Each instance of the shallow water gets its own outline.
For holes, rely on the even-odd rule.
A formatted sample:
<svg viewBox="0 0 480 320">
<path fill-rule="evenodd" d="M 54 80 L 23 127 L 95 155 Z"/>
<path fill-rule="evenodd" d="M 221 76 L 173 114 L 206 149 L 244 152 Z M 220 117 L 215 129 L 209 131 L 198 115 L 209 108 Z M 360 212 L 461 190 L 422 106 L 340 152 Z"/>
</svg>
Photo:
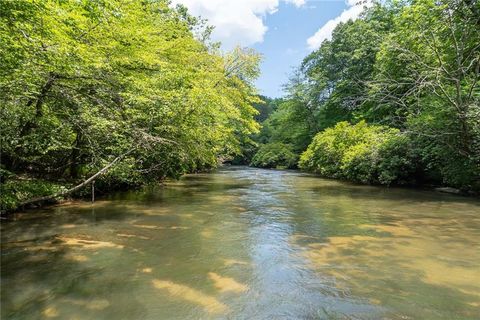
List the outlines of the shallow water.
<svg viewBox="0 0 480 320">
<path fill-rule="evenodd" d="M 121 193 L 95 203 L 77 203 L 16 215 L 13 221 L 3 222 L 1 228 L 1 319 L 316 319 L 480 319 L 480 204 L 478 200 L 425 191 L 352 185 L 291 171 L 265 170 L 231 166 L 212 174 L 187 175 L 177 182 L 139 192 Z"/>
</svg>

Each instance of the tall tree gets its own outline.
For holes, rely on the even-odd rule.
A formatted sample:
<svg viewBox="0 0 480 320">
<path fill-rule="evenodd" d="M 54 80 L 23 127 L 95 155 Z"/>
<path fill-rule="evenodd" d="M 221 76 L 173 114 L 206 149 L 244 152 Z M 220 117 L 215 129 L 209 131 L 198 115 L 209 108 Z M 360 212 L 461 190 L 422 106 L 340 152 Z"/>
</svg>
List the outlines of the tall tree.
<svg viewBox="0 0 480 320">
<path fill-rule="evenodd" d="M 202 20 L 191 17 L 183 7 L 171 8 L 167 0 L 131 1 L 110 0 L 92 1 L 66 1 L 0 0 L 0 84 L 2 164 L 6 169 L 54 178 L 82 178 L 95 173 L 134 146 L 134 150 L 111 168 L 104 180 L 114 183 L 135 183 L 215 166 L 220 155 L 238 152 L 240 137 L 258 131 L 258 126 L 252 118 L 257 113 L 251 105 L 259 100 L 252 82 L 258 74 L 259 55 L 250 50 L 235 49 L 232 53 L 220 54 L 216 45 L 209 42 L 208 35 L 211 30 Z"/>
<path fill-rule="evenodd" d="M 443 1 L 417 0 L 404 7 L 400 15 L 396 18 L 394 31 L 383 45 L 378 57 L 377 69 L 378 73 L 372 87 L 372 100 L 377 102 L 380 107 L 394 110 L 398 117 L 392 121 L 392 125 L 400 125 L 413 134 L 419 142 L 425 159 L 434 170 L 438 170 L 445 180 L 456 185 L 480 183 L 480 97 L 479 78 L 480 60 L 479 5 L 478 1 Z"/>
</svg>

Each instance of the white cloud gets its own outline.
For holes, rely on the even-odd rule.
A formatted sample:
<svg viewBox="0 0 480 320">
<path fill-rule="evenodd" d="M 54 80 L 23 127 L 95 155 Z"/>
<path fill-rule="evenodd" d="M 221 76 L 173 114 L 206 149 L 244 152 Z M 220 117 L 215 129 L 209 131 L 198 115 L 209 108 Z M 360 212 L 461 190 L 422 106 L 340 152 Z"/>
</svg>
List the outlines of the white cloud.
<svg viewBox="0 0 480 320">
<path fill-rule="evenodd" d="M 305 6 L 306 0 L 284 0 L 288 3 L 294 4 L 297 7 L 302 7 L 304 4 Z"/>
<path fill-rule="evenodd" d="M 186 6 L 191 14 L 208 19 L 208 24 L 215 26 L 212 36 L 212 40 L 222 42 L 222 47 L 226 49 L 230 49 L 237 45 L 245 46 L 249 46 L 263 41 L 264 36 L 268 29 L 264 22 L 264 17 L 268 14 L 273 14 L 278 10 L 279 0 L 173 0 L 171 4 L 175 5 L 180 3 Z M 282 0 L 299 7 L 305 4 L 305 0 Z"/>
<path fill-rule="evenodd" d="M 345 10 L 338 16 L 335 18 L 330 20 L 317 31 L 314 35 L 307 39 L 308 47 L 312 50 L 318 49 L 324 40 L 330 40 L 332 36 L 332 32 L 339 23 L 357 19 L 360 15 L 364 9 L 364 6 L 372 6 L 372 0 L 361 1 L 355 0 L 346 0 L 346 4 L 350 7 Z"/>
</svg>

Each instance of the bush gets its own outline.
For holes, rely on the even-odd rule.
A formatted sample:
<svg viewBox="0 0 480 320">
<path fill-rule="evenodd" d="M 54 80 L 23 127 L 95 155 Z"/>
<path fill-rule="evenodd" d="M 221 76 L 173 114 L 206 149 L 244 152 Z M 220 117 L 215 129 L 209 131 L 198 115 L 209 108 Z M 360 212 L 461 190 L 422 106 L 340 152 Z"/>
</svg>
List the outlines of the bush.
<svg viewBox="0 0 480 320">
<path fill-rule="evenodd" d="M 50 195 L 66 190 L 65 186 L 52 182 L 41 180 L 23 180 L 11 179 L 3 183 L 0 184 L 0 211 L 3 212 L 15 210 L 22 202 L 33 198 Z"/>
<path fill-rule="evenodd" d="M 298 160 L 298 156 L 292 151 L 290 146 L 285 144 L 279 143 L 267 143 L 269 144 L 262 145 L 254 156 L 252 160 L 250 165 L 255 167 L 268 168 L 294 168 Z"/>
<path fill-rule="evenodd" d="M 327 129 L 316 135 L 306 151 L 301 155 L 299 167 L 305 170 L 318 173 L 324 176 L 334 178 L 341 178 L 364 183 L 397 184 L 410 182 L 412 176 L 416 170 L 412 155 L 409 151 L 409 138 L 400 133 L 399 130 L 383 126 L 369 125 L 363 121 L 353 126 L 347 122 L 340 122 L 335 127 Z"/>
<path fill-rule="evenodd" d="M 464 155 L 453 152 L 451 148 L 440 145 L 434 141 L 428 141 L 424 138 L 416 138 L 415 143 L 420 150 L 421 160 L 425 168 L 425 174 L 429 183 L 449 186 L 457 188 L 463 191 L 469 191 L 476 193 L 480 193 L 480 161 L 476 160 L 474 156 Z"/>
<path fill-rule="evenodd" d="M 0 183 L 4 183 L 8 180 L 16 176 L 15 175 L 15 174 L 10 171 L 7 170 L 1 167 L 0 168 Z"/>
</svg>

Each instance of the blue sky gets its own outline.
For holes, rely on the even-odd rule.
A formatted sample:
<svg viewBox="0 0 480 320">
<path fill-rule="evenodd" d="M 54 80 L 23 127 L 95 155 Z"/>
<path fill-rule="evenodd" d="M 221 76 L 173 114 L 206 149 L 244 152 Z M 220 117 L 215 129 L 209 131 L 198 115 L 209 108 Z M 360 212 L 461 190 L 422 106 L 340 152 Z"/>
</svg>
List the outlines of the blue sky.
<svg viewBox="0 0 480 320">
<path fill-rule="evenodd" d="M 312 51 L 307 44 L 307 39 L 313 35 L 331 19 L 340 15 L 347 7 L 344 1 L 309 1 L 305 6 L 299 7 L 285 3 L 280 3 L 278 11 L 264 18 L 268 29 L 265 34 L 263 42 L 257 43 L 252 46 L 263 55 L 264 59 L 261 67 L 262 73 L 257 82 L 257 86 L 262 94 L 272 97 L 280 97 L 282 94 L 282 85 L 286 83 L 293 67 L 297 66 L 301 63 L 302 59 Z"/>
<path fill-rule="evenodd" d="M 202 17 L 207 19 L 209 24 L 216 27 L 212 35 L 212 40 L 221 42 L 224 50 L 230 50 L 236 46 L 253 47 L 264 56 L 261 68 L 262 73 L 256 84 L 261 94 L 271 97 L 279 97 L 283 95 L 282 87 L 287 81 L 294 67 L 298 66 L 306 55 L 319 46 L 322 41 L 331 37 L 331 33 L 338 23 L 357 18 L 360 14 L 365 4 L 370 5 L 372 0 L 362 0 L 363 4 L 356 3 L 360 0 L 172 0 L 173 5 L 180 3 L 186 6 L 193 15 Z"/>
</svg>

